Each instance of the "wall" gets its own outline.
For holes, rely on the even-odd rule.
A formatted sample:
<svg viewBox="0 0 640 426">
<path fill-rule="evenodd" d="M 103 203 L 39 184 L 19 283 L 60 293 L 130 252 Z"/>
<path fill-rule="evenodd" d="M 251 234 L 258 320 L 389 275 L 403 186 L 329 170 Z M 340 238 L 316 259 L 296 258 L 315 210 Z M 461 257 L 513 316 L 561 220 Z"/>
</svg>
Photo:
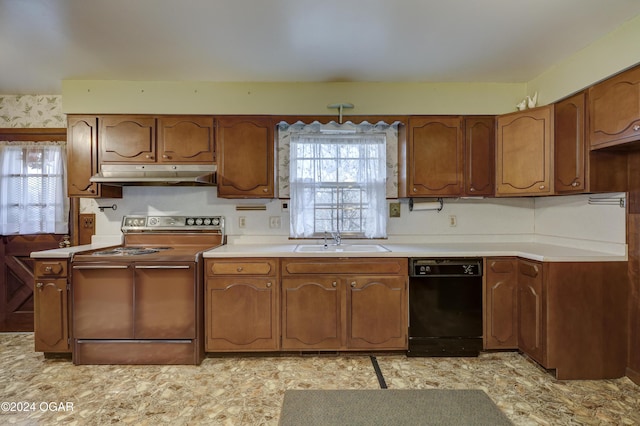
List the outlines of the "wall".
<svg viewBox="0 0 640 426">
<path fill-rule="evenodd" d="M 0 127 L 11 128 L 16 128 L 29 127 L 36 128 L 40 127 L 57 128 L 62 128 L 66 127 L 66 117 L 62 111 L 62 97 L 58 95 L 0 95 Z"/>
</svg>

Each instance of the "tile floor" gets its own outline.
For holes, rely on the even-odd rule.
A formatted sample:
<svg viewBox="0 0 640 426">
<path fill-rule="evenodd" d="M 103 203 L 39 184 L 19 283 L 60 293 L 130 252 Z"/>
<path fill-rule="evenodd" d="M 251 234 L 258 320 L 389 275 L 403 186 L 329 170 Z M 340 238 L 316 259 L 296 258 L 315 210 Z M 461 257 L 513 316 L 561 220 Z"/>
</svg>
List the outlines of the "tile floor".
<svg viewBox="0 0 640 426">
<path fill-rule="evenodd" d="M 175 425 L 276 425 L 285 389 L 377 389 L 379 384 L 369 355 L 315 355 L 274 357 L 208 358 L 199 366 L 73 366 L 70 361 L 45 359 L 42 354 L 33 351 L 33 338 L 31 333 L 0 333 L 0 402 L 16 403 L 1 405 L 0 424 L 48 425 L 52 424 L 91 425 L 120 423 L 142 425 L 170 424 Z M 511 352 L 482 354 L 479 358 L 407 358 L 402 355 L 377 354 L 376 358 L 388 387 L 395 389 L 423 388 L 483 389 L 516 425 L 570 425 L 585 424 L 640 425 L 640 387 L 627 379 L 591 381 L 558 381 L 525 357 Z M 10 411 L 22 407 L 22 412 Z"/>
</svg>

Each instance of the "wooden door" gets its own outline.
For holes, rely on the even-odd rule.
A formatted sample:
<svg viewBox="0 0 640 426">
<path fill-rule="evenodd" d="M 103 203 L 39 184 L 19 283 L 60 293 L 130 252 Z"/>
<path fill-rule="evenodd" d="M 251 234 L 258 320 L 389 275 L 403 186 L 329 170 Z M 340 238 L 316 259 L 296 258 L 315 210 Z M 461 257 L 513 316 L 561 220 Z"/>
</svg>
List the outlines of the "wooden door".
<svg viewBox="0 0 640 426">
<path fill-rule="evenodd" d="M 0 240 L 0 331 L 34 331 L 34 259 L 30 258 L 31 252 L 58 248 L 59 244 L 63 237 L 62 235 L 48 234 L 40 235 L 25 235 L 3 236 Z"/>
<path fill-rule="evenodd" d="M 600 148 L 640 140 L 640 67 L 636 67 L 590 87 L 588 92 L 590 117 L 589 122 L 590 144 L 591 148 Z"/>
<path fill-rule="evenodd" d="M 542 107 L 501 116 L 497 118 L 496 196 L 533 195 L 548 195 L 553 193 L 552 183 L 553 139 L 553 105 Z"/>
<path fill-rule="evenodd" d="M 134 299 L 134 338 L 139 339 L 196 339 L 196 279 L 195 264 L 191 263 L 163 265 L 148 265 L 136 263 L 134 269 L 135 294 Z"/>
<path fill-rule="evenodd" d="M 35 350 L 42 352 L 70 352 L 69 339 L 67 277 L 63 278 L 49 278 L 36 280 L 36 287 L 34 293 L 35 300 L 34 323 L 34 332 Z"/>
<path fill-rule="evenodd" d="M 274 198 L 274 134 L 270 117 L 219 117 L 218 122 L 218 191 L 218 196 L 224 198 Z"/>
<path fill-rule="evenodd" d="M 355 276 L 347 280 L 347 347 L 351 349 L 369 349 L 406 350 L 408 341 L 407 306 L 407 279 L 403 277 Z"/>
<path fill-rule="evenodd" d="M 306 277 L 282 278 L 282 349 L 304 350 L 306 349 L 337 350 L 342 348 L 343 324 L 343 306 L 344 292 L 343 283 L 337 278 L 319 275 Z"/>
<path fill-rule="evenodd" d="M 461 195 L 463 188 L 464 142 L 460 117 L 411 117 L 409 121 L 408 184 L 408 196 L 452 196 Z"/>
<path fill-rule="evenodd" d="M 494 194 L 495 182 L 495 117 L 464 117 L 465 144 L 465 167 L 464 172 L 465 186 L 464 191 L 467 196 L 490 196 Z"/>
<path fill-rule="evenodd" d="M 557 193 L 579 193 L 584 191 L 586 187 L 585 160 L 586 145 L 585 136 L 585 93 L 582 92 L 555 104 L 555 134 L 554 138 L 555 154 L 555 167 L 554 171 L 555 181 L 555 189 Z"/>
<path fill-rule="evenodd" d="M 155 118 L 147 116 L 109 115 L 99 117 L 99 128 L 98 143 L 100 150 L 99 163 L 125 163 L 129 162 L 140 163 L 156 163 L 156 143 Z"/>
<path fill-rule="evenodd" d="M 212 116 L 163 116 L 158 118 L 158 135 L 157 133 L 159 162 L 175 164 L 184 163 L 210 164 L 214 162 L 214 121 Z"/>
<path fill-rule="evenodd" d="M 546 365 L 545 342 L 546 337 L 545 304 L 543 282 L 543 266 L 541 263 L 520 259 L 518 267 L 518 349 L 523 352 L 544 366 Z"/>
<path fill-rule="evenodd" d="M 279 346 L 279 326 L 280 318 L 277 311 L 279 295 L 278 284 L 274 277 L 253 277 L 237 276 L 209 278 L 206 284 L 206 351 L 210 352 L 221 351 L 236 351 L 277 350 Z"/>
<path fill-rule="evenodd" d="M 486 349 L 518 349 L 518 308 L 517 301 L 518 295 L 517 278 L 518 262 L 517 258 L 487 258 L 486 263 L 485 276 L 486 282 L 484 343 Z"/>
</svg>

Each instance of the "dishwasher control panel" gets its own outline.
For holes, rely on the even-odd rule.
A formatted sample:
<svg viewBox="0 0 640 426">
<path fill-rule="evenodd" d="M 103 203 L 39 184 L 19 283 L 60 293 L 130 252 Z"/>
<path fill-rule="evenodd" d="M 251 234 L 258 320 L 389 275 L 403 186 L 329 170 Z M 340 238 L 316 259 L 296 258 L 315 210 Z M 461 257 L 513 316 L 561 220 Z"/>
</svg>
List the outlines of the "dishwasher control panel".
<svg viewBox="0 0 640 426">
<path fill-rule="evenodd" d="M 410 267 L 409 274 L 414 277 L 425 276 L 482 276 L 482 258 L 465 258 L 437 259 L 431 258 L 427 259 L 423 258 L 412 258 L 409 263 Z"/>
</svg>

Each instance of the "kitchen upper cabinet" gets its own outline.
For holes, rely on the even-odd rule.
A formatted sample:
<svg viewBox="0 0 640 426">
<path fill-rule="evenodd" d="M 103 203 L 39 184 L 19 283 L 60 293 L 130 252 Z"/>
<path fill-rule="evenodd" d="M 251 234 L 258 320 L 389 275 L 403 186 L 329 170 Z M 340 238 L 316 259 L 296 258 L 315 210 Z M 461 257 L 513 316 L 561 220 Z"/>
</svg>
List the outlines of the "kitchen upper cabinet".
<svg viewBox="0 0 640 426">
<path fill-rule="evenodd" d="M 210 352 L 218 352 L 271 351 L 279 349 L 280 343 L 279 290 L 278 259 L 266 259 L 252 258 L 250 259 L 206 259 L 207 280 L 205 287 L 206 296 L 205 305 L 205 351 Z"/>
<path fill-rule="evenodd" d="M 275 197 L 274 186 L 274 134 L 272 120 L 268 117 L 255 117 L 225 116 L 218 118 L 218 185 L 218 196 L 224 198 L 271 198 Z"/>
<path fill-rule="evenodd" d="M 486 349 L 518 349 L 518 343 L 518 258 L 487 258 L 485 270 L 486 281 L 485 333 L 484 345 Z"/>
<path fill-rule="evenodd" d="M 627 190 L 627 158 L 626 153 L 618 151 L 598 150 L 590 151 L 586 137 L 586 92 L 581 92 L 555 104 L 555 135 L 554 139 L 555 151 L 555 191 L 559 194 L 564 194 L 588 192 L 623 192 Z"/>
<path fill-rule="evenodd" d="M 214 162 L 214 120 L 212 116 L 145 116 L 112 115 L 100 117 L 100 131 L 99 135 L 100 157 L 100 163 L 155 163 L 178 164 L 210 164 Z"/>
<path fill-rule="evenodd" d="M 112 116 L 100 116 L 99 121 L 99 140 L 100 154 L 99 159 L 100 163 L 120 163 L 124 162 L 143 163 L 156 163 L 156 146 L 155 117 L 142 116 L 114 115 Z"/>
<path fill-rule="evenodd" d="M 463 190 L 464 141 L 461 117 L 409 117 L 407 164 L 406 168 L 407 178 L 407 196 L 411 197 L 452 196 L 458 196 L 462 194 Z"/>
<path fill-rule="evenodd" d="M 496 159 L 496 196 L 522 196 L 527 195 L 536 196 L 553 194 L 552 166 L 553 162 L 553 105 L 541 107 L 499 116 L 497 120 Z"/>
<path fill-rule="evenodd" d="M 122 188 L 109 186 L 90 182 L 90 178 L 98 172 L 98 118 L 94 116 L 69 115 L 67 119 L 67 188 L 69 197 L 97 197 L 122 198 Z"/>
<path fill-rule="evenodd" d="M 34 291 L 34 334 L 35 350 L 47 353 L 71 353 L 69 338 L 69 321 L 67 279 L 67 260 L 51 259 L 44 259 L 35 262 L 34 273 L 35 280 Z"/>
<path fill-rule="evenodd" d="M 610 78 L 593 86 L 588 89 L 589 107 L 589 127 L 590 145 L 592 149 L 618 145 L 640 140 L 640 67 L 635 67 Z"/>
<path fill-rule="evenodd" d="M 309 258 L 305 259 L 283 259 L 282 300 L 282 348 L 288 350 L 363 350 L 367 349 L 402 350 L 407 348 L 408 313 L 407 302 L 408 265 L 406 259 L 380 259 L 360 258 L 330 259 Z"/>
<path fill-rule="evenodd" d="M 465 196 L 490 196 L 494 194 L 495 182 L 495 117 L 464 117 L 464 124 L 465 144 L 464 189 Z"/>
</svg>

